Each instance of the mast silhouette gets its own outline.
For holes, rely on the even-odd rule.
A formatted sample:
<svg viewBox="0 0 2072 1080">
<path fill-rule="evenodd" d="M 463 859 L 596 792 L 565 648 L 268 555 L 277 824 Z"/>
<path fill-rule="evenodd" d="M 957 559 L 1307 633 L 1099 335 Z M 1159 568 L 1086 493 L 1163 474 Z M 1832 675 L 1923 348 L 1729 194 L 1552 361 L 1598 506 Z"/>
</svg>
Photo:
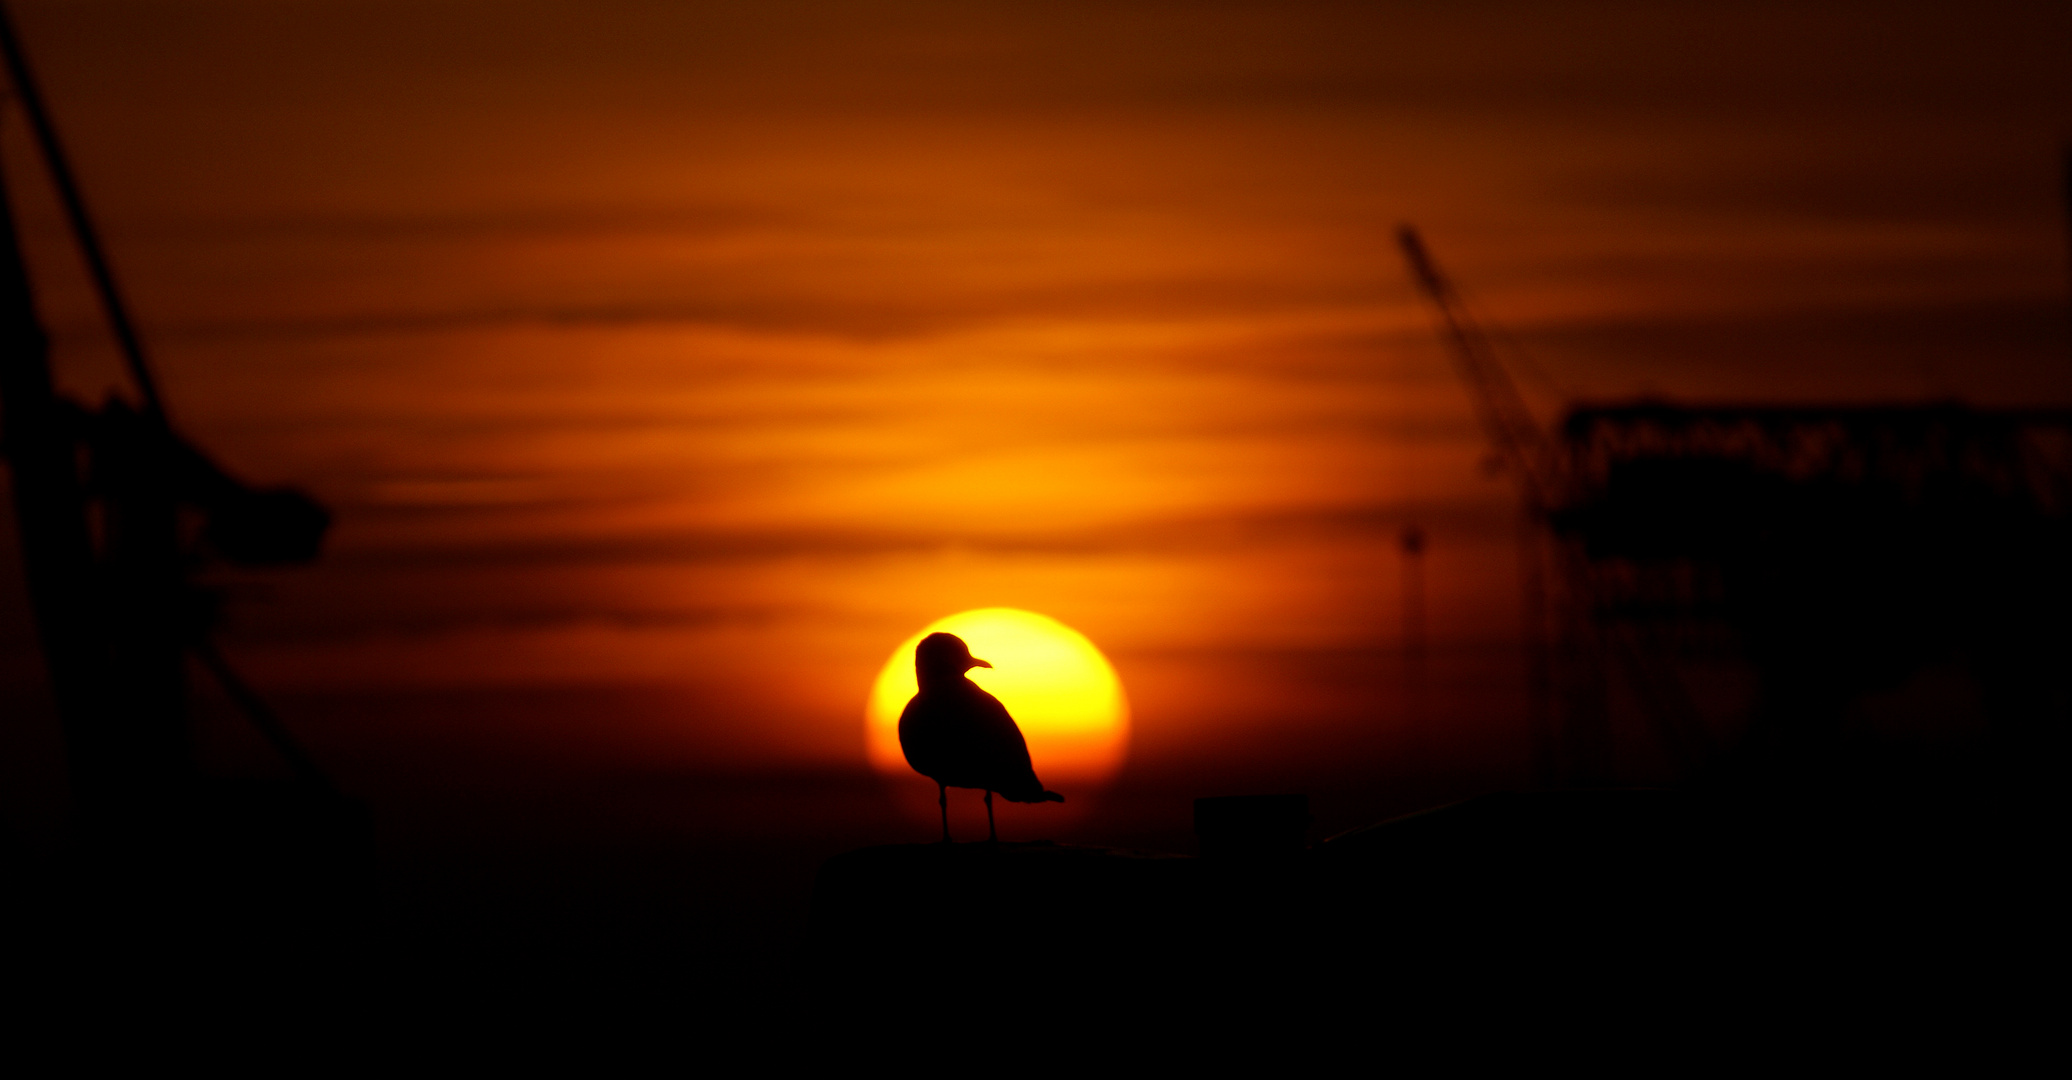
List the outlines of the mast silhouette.
<svg viewBox="0 0 2072 1080">
<path fill-rule="evenodd" d="M 186 733 L 186 657 L 195 654 L 306 785 L 331 793 L 329 780 L 263 702 L 238 678 L 207 637 L 210 598 L 188 579 L 199 554 L 249 566 L 302 562 L 315 558 L 330 515 L 296 490 L 253 490 L 173 431 L 141 342 L 6 7 L 0 3 L 0 53 L 136 389 L 139 405 L 112 397 L 98 411 L 69 400 L 54 387 L 49 348 L 0 168 L 0 407 L 28 588 L 58 708 L 76 798 L 87 833 L 102 841 L 149 843 L 180 827 L 178 807 L 191 800 L 200 779 Z M 182 536 L 182 509 L 198 510 L 204 522 L 199 550 Z"/>
</svg>

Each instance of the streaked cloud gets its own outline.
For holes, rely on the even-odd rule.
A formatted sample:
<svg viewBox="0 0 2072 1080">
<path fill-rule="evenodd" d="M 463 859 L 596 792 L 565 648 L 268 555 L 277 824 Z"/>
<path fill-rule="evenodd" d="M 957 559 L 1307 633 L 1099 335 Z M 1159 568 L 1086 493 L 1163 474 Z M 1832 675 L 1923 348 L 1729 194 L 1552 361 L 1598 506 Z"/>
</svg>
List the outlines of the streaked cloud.
<svg viewBox="0 0 2072 1080">
<path fill-rule="evenodd" d="M 1001 603 L 1051 613 L 1127 656 L 1378 648 L 1397 634 L 1395 535 L 1410 520 L 1431 530 L 1434 631 L 1455 641 L 1502 638 L 1514 618 L 1511 491 L 1485 471 L 1474 419 L 1390 246 L 1398 222 L 1417 221 L 1483 313 L 1512 332 L 1535 406 L 1550 420 L 1569 399 L 1623 397 L 2072 400 L 2056 154 L 2072 115 L 2071 14 L 2031 4 L 867 4 L 114 2 L 16 5 L 182 422 L 240 472 L 313 488 L 340 512 L 332 558 L 301 574 L 233 579 L 232 641 L 263 676 L 299 685 L 676 681 L 702 685 L 791 678 L 789 746 L 834 747 L 885 647 L 947 611 Z M 20 130 L 4 148 L 67 385 L 92 398 L 121 378 L 44 192 L 29 182 Z M 1200 699 L 1270 700 L 1222 674 L 1252 667 L 1202 662 Z"/>
</svg>

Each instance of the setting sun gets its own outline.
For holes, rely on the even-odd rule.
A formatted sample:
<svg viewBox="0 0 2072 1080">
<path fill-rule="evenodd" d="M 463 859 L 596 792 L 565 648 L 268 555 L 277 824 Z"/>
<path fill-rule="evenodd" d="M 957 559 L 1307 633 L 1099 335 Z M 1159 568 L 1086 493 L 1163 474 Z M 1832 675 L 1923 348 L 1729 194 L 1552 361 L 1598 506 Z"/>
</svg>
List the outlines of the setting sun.
<svg viewBox="0 0 2072 1080">
<path fill-rule="evenodd" d="M 1105 657 L 1087 637 L 1049 617 L 1013 608 L 986 608 L 963 612 L 930 623 L 899 645 L 876 678 L 866 710 L 868 756 L 874 767 L 899 776 L 910 772 L 898 742 L 897 723 L 904 706 L 917 690 L 913 650 L 928 633 L 948 632 L 965 640 L 974 656 L 990 661 L 995 667 L 972 669 L 969 677 L 1004 703 L 1025 735 L 1037 772 L 1046 784 L 1098 782 L 1112 776 L 1125 758 L 1128 739 L 1128 710 L 1119 679 Z"/>
</svg>

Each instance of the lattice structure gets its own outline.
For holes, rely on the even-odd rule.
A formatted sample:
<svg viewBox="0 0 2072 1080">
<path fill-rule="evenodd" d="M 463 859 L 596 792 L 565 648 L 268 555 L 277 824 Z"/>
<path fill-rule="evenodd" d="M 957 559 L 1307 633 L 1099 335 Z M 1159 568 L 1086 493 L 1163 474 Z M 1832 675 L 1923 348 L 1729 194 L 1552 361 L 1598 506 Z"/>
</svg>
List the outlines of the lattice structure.
<svg viewBox="0 0 2072 1080">
<path fill-rule="evenodd" d="M 1562 429 L 1564 492 L 1547 514 L 1549 549 L 1559 580 L 1556 635 L 1561 663 L 1563 770 L 1569 779 L 1598 780 L 1608 773 L 1606 711 L 1615 674 L 1685 776 L 1731 766 L 1765 773 L 1833 768 L 1839 717 L 1854 698 L 1895 686 L 1930 664 L 1960 664 L 1975 682 L 1998 746 L 2052 746 L 2067 720 L 2063 671 L 2072 666 L 2072 411 L 1970 409 L 1959 405 L 1848 407 L 1679 406 L 1645 402 L 1572 409 Z M 1759 687 L 1745 729 L 1725 748 L 1686 678 L 1693 665 L 1726 660 L 1745 665 Z"/>
</svg>

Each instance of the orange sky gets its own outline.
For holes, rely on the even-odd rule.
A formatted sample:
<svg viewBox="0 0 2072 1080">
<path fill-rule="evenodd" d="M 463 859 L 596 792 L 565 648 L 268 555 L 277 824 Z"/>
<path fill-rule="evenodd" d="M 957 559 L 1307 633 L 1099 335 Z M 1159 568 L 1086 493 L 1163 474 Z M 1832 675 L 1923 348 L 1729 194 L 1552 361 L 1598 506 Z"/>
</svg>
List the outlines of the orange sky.
<svg viewBox="0 0 2072 1080">
<path fill-rule="evenodd" d="M 863 697 L 887 650 L 930 620 L 968 607 L 1025 606 L 1072 624 L 1110 652 L 1133 696 L 1143 754 L 1211 756 L 1299 713 L 1305 752 L 1321 758 L 1380 706 L 1306 675 L 1308 660 L 1390 647 L 1398 634 L 1395 531 L 1413 519 L 1432 532 L 1432 631 L 1442 643 L 1503 640 L 1515 622 L 1509 488 L 1477 471 L 1480 438 L 1388 237 L 1413 220 L 1478 304 L 1537 360 L 1525 387 L 1550 417 L 1563 400 L 1620 396 L 2072 403 L 2058 153 L 2072 125 L 2072 14 L 2042 4 L 686 4 L 659 2 L 19 2 L 12 5 L 184 428 L 249 478 L 308 486 L 339 514 L 331 553 L 318 567 L 240 580 L 225 642 L 259 684 L 283 693 L 384 687 L 695 686 L 709 704 L 630 752 L 726 764 L 858 761 Z M 115 369 L 11 112 L 3 145 L 67 385 L 96 397 Z M 17 584 L 9 587 L 10 686 L 31 678 Z"/>
</svg>

